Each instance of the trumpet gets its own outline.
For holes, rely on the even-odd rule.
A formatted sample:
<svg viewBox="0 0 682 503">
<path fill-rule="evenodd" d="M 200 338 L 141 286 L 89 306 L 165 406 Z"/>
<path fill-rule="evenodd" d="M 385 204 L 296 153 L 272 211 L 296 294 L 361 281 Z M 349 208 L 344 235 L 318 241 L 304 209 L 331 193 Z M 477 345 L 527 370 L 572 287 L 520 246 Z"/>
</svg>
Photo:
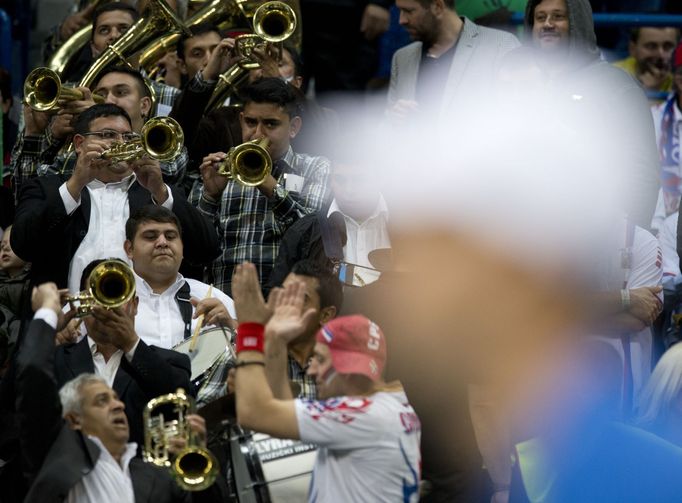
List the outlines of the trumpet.
<svg viewBox="0 0 682 503">
<path fill-rule="evenodd" d="M 169 468 L 174 479 L 181 488 L 188 491 L 199 491 L 205 489 L 214 483 L 219 471 L 219 465 L 213 454 L 207 449 L 199 445 L 199 441 L 196 436 L 191 430 L 187 421 L 187 415 L 195 412 L 195 404 L 193 399 L 185 393 L 184 389 L 180 388 L 176 392 L 160 396 L 149 401 L 143 412 L 144 436 L 143 460 L 160 467 Z M 171 461 L 169 450 L 169 440 L 174 437 L 180 437 L 186 440 L 186 447 Z M 174 419 L 166 419 L 163 412 L 156 410 L 163 407 L 163 410 L 168 411 L 168 406 L 173 406 Z"/>
<path fill-rule="evenodd" d="M 73 306 L 73 302 L 78 302 L 77 311 L 77 317 L 83 317 L 89 315 L 96 304 L 106 308 L 111 309 L 124 305 L 134 297 L 136 289 L 134 276 L 132 270 L 126 263 L 119 259 L 110 259 L 102 262 L 95 267 L 90 274 L 87 281 L 88 289 L 76 295 L 67 297 L 67 301 Z"/>
<path fill-rule="evenodd" d="M 102 153 L 102 158 L 118 161 L 128 161 L 148 155 L 152 158 L 161 161 L 171 161 L 181 154 L 184 140 L 184 134 L 178 122 L 169 117 L 155 117 L 145 123 L 140 133 L 140 138 L 128 142 L 116 143 Z"/>
<path fill-rule="evenodd" d="M 252 187 L 257 186 L 263 183 L 272 170 L 272 159 L 267 149 L 269 142 L 268 138 L 263 138 L 243 143 L 230 149 L 225 160 L 218 168 L 218 174 L 228 177 L 247 187 Z"/>
<path fill-rule="evenodd" d="M 76 100 L 80 100 L 84 98 L 83 92 L 73 87 L 69 86 L 63 85 L 59 76 L 56 72 L 46 67 L 40 67 L 31 71 L 25 80 L 23 89 L 24 91 L 25 102 L 33 109 L 37 111 L 45 112 L 59 107 L 59 101 Z M 92 95 L 95 102 L 100 103 L 104 103 L 104 98 L 98 95 Z"/>
<path fill-rule="evenodd" d="M 245 69 L 259 69 L 259 64 L 251 58 L 251 54 L 254 48 L 267 43 L 274 44 L 278 51 L 278 59 L 281 59 L 282 47 L 282 42 L 289 38 L 296 30 L 297 20 L 294 10 L 284 2 L 278 1 L 269 1 L 257 8 L 253 16 L 253 24 L 254 34 L 247 34 L 236 37 L 235 42 L 235 51 L 243 58 L 239 65 Z"/>
<path fill-rule="evenodd" d="M 277 45 L 278 59 L 281 59 L 283 47 L 282 42 L 287 39 L 296 31 L 297 19 L 295 11 L 286 3 L 279 1 L 270 1 L 258 6 L 253 15 L 253 34 L 244 34 L 235 38 L 235 52 L 241 59 L 224 73 L 219 76 L 219 80 L 205 109 L 208 112 L 220 107 L 227 97 L 235 92 L 248 75 L 248 70 L 260 68 L 259 63 L 252 58 L 253 49 L 268 43 Z"/>
</svg>

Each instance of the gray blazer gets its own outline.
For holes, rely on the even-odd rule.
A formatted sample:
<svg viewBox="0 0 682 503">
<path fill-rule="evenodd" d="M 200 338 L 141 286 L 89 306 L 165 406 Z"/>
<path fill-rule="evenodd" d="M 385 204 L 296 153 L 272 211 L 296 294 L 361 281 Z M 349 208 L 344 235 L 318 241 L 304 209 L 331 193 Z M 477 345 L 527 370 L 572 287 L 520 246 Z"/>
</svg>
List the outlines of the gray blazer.
<svg viewBox="0 0 682 503">
<path fill-rule="evenodd" d="M 449 73 L 441 109 L 441 113 L 453 110 L 463 103 L 472 103 L 472 95 L 479 95 L 492 86 L 496 79 L 501 60 L 506 53 L 520 45 L 516 37 L 506 32 L 480 26 L 466 18 L 462 18 L 464 23 Z M 388 96 L 389 107 L 399 100 L 415 100 L 416 88 L 422 50 L 422 42 L 414 42 L 396 51 L 393 57 Z"/>
</svg>

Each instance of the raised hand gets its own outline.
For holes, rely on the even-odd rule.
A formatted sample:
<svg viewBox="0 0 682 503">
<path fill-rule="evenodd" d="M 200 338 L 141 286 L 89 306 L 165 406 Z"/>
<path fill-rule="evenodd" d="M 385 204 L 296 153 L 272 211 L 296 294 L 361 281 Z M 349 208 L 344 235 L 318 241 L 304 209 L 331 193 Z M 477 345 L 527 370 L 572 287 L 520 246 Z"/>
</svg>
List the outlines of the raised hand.
<svg viewBox="0 0 682 503">
<path fill-rule="evenodd" d="M 278 293 L 274 302 L 274 311 L 272 316 L 266 326 L 266 335 L 280 338 L 288 343 L 292 341 L 303 334 L 312 321 L 316 314 L 315 309 L 310 308 L 303 312 L 305 300 L 305 283 L 296 281 L 289 284 Z"/>
<path fill-rule="evenodd" d="M 161 204 L 167 200 L 169 196 L 168 191 L 162 177 L 159 161 L 148 157 L 141 158 L 131 161 L 131 166 L 136 176 L 139 183 L 151 193 L 156 203 Z"/>
<path fill-rule="evenodd" d="M 270 310 L 266 304 L 262 294 L 257 272 L 255 266 L 251 263 L 246 262 L 237 266 L 233 275 L 232 282 L 232 292 L 236 310 L 237 318 L 240 323 L 245 322 L 253 322 L 262 324 L 266 324 L 271 315 Z"/>
</svg>

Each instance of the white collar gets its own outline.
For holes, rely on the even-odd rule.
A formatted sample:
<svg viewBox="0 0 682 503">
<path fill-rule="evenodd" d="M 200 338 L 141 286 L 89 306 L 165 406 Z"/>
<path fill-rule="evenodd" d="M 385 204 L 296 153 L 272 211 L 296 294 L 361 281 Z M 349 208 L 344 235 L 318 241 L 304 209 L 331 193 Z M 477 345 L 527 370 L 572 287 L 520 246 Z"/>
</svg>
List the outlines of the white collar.
<svg viewBox="0 0 682 503">
<path fill-rule="evenodd" d="M 119 465 L 124 472 L 131 459 L 135 457 L 137 450 L 137 443 L 133 442 L 128 442 L 126 445 L 126 449 L 121 458 Z M 88 435 L 88 438 L 96 444 L 100 448 L 102 455 L 107 456 L 112 459 L 115 463 L 116 461 L 111 454 L 98 437 L 92 435 Z"/>
<path fill-rule="evenodd" d="M 142 293 L 147 296 L 158 295 L 174 295 L 181 288 L 184 283 L 184 277 L 179 273 L 177 274 L 175 282 L 163 292 L 159 294 L 155 293 L 150 285 L 140 276 L 135 272 L 134 273 L 136 282 L 136 286 L 138 293 Z"/>
<path fill-rule="evenodd" d="M 376 206 L 373 211 L 371 215 L 362 222 L 355 222 L 360 224 L 375 218 L 381 215 L 385 216 L 388 220 L 388 210 L 387 205 L 384 198 L 382 194 L 379 194 L 379 198 Z M 348 218 L 354 221 L 356 220 L 341 211 L 337 203 L 335 197 L 331 204 L 328 212 L 327 217 L 331 216 L 333 213 L 337 212 L 344 216 L 344 218 Z"/>
<path fill-rule="evenodd" d="M 120 189 L 123 192 L 127 192 L 132 185 L 136 179 L 135 173 L 131 173 L 130 175 L 117 182 L 103 182 L 97 179 L 94 179 L 86 185 L 91 189 L 94 189 L 108 187 Z"/>
</svg>

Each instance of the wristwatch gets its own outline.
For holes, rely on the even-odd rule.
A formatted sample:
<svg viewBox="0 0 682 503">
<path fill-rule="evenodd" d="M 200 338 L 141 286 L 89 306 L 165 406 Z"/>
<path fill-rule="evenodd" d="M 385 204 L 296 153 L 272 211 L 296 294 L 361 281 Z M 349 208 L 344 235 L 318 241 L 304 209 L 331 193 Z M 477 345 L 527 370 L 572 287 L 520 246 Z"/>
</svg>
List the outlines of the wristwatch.
<svg viewBox="0 0 682 503">
<path fill-rule="evenodd" d="M 286 196 L 287 192 L 278 181 L 273 189 L 273 195 L 272 193 L 271 201 L 275 202 L 279 202 L 283 200 Z"/>
</svg>

